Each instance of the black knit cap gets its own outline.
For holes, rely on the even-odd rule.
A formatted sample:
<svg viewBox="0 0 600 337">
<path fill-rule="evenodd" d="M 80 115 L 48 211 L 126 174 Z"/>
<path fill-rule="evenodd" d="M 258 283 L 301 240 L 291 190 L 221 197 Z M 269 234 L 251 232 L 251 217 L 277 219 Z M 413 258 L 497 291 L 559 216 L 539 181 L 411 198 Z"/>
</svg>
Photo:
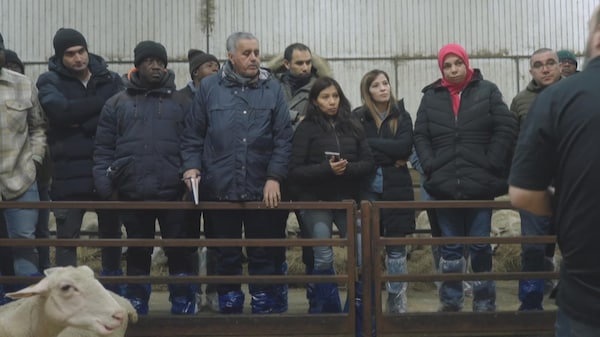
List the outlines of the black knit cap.
<svg viewBox="0 0 600 337">
<path fill-rule="evenodd" d="M 17 64 L 21 69 L 21 73 L 24 73 L 24 65 L 15 52 L 9 49 L 5 49 L 4 51 L 5 55 L 5 64 L 9 63 L 10 62 Z"/>
<path fill-rule="evenodd" d="M 69 48 L 76 46 L 83 46 L 87 51 L 87 44 L 86 40 L 83 35 L 79 32 L 73 29 L 67 28 L 60 28 L 56 33 L 53 40 L 53 43 L 55 51 L 55 55 L 60 59 L 62 59 L 64 52 Z"/>
<path fill-rule="evenodd" d="M 154 57 L 159 59 L 163 62 L 166 67 L 167 63 L 167 53 L 165 48 L 162 44 L 152 41 L 147 40 L 138 43 L 134 50 L 134 64 L 136 68 L 143 62 L 143 60 L 149 57 Z"/>
<path fill-rule="evenodd" d="M 4 41 L 1 32 L 0 35 L 0 50 L 4 50 L 5 49 L 4 45 Z"/>
<path fill-rule="evenodd" d="M 207 62 L 213 61 L 219 64 L 218 59 L 214 55 L 206 53 L 203 51 L 195 49 L 190 49 L 188 52 L 189 69 L 190 75 L 193 80 L 193 73 L 198 67 Z"/>
</svg>

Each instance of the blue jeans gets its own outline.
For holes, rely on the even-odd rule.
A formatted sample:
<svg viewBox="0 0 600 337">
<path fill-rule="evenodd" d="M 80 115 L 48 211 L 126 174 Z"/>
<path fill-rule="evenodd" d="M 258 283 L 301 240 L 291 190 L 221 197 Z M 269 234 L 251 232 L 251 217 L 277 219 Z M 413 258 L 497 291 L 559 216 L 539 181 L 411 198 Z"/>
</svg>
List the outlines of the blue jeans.
<svg viewBox="0 0 600 337">
<path fill-rule="evenodd" d="M 549 235 L 551 228 L 550 217 L 540 216 L 523 210 L 519 210 L 521 221 L 521 234 L 524 236 L 534 236 Z M 522 254 L 521 258 L 522 266 L 522 271 L 544 271 L 544 263 L 546 244 L 522 244 Z"/>
<path fill-rule="evenodd" d="M 38 209 L 4 209 L 3 213 L 7 228 L 9 238 L 30 239 L 35 239 L 35 233 L 38 220 Z M 14 261 L 14 270 L 16 276 L 27 276 L 34 275 L 39 273 L 38 266 L 38 253 L 36 247 L 13 247 Z M 36 181 L 34 182 L 25 193 L 15 199 L 9 201 L 28 202 L 37 202 L 40 200 Z"/>
<path fill-rule="evenodd" d="M 339 231 L 341 237 L 346 237 L 347 231 L 346 210 L 301 210 L 299 213 L 306 230 L 307 238 L 328 239 L 332 237 L 332 230 L 334 221 Z M 313 246 L 314 258 L 314 270 L 328 270 L 333 268 L 333 250 L 331 246 Z"/>
<path fill-rule="evenodd" d="M 490 237 L 492 209 L 474 209 L 468 208 L 466 209 L 437 209 L 438 220 L 442 237 Z M 463 244 L 449 244 L 441 246 L 441 257 L 440 268 L 443 273 L 452 272 L 463 272 L 466 265 L 465 248 Z M 491 281 L 475 281 L 473 292 L 473 311 L 490 311 L 495 310 L 495 283 Z M 471 267 L 474 273 L 492 271 L 492 252 L 490 243 L 468 244 L 468 257 L 471 262 Z M 462 281 L 443 281 L 440 288 L 440 299 L 445 310 L 458 310 L 462 309 L 463 295 Z"/>
<path fill-rule="evenodd" d="M 600 337 L 600 328 L 570 319 L 563 310 L 559 307 L 557 312 L 557 316 L 555 326 L 555 337 Z"/>
</svg>

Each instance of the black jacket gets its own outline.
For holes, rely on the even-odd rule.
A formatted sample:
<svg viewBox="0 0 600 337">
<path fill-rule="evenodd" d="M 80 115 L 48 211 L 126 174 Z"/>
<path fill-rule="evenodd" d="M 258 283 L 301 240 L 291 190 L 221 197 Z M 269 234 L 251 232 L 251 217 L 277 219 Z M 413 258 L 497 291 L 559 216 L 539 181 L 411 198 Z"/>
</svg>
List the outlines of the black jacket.
<svg viewBox="0 0 600 337">
<path fill-rule="evenodd" d="M 414 200 L 412 180 L 406 164 L 413 147 L 413 129 L 410 114 L 405 110 L 403 101 L 401 100 L 392 106 L 390 114 L 384 119 L 379 130 L 370 112 L 364 106 L 355 110 L 365 129 L 367 140 L 374 158 L 375 166 L 382 168 L 383 180 L 383 192 L 380 200 L 387 201 L 410 201 Z M 415 214 L 413 210 L 393 209 L 382 209 L 381 224 L 382 234 L 386 236 L 400 236 L 415 231 Z M 394 118 L 398 118 L 398 125 L 395 133 L 389 128 L 390 121 Z M 372 179 L 368 179 L 363 188 L 368 189 Z"/>
<path fill-rule="evenodd" d="M 184 185 L 181 180 L 180 136 L 183 130 L 183 118 L 191 103 L 190 99 L 175 90 L 174 75 L 170 70 L 164 77 L 160 87 L 155 89 L 149 89 L 141 86 L 137 72 L 133 73 L 127 89 L 110 99 L 104 107 L 98 126 L 94 156 L 94 177 L 96 186 L 101 197 L 107 199 L 116 189 L 121 200 L 162 200 L 167 201 L 176 200 L 183 195 Z"/>
<path fill-rule="evenodd" d="M 374 167 L 372 155 L 366 138 L 359 139 L 353 135 L 344 134 L 333 126 L 330 130 L 325 130 L 314 121 L 305 119 L 298 127 L 294 135 L 292 150 L 292 158 L 290 164 L 289 182 L 291 190 L 297 200 L 304 201 L 336 201 L 350 199 L 359 200 L 361 185 L 367 177 L 371 174 Z M 348 165 L 345 173 L 339 176 L 334 174 L 324 153 L 326 151 L 339 152 L 341 158 L 348 160 Z"/>
<path fill-rule="evenodd" d="M 490 199 L 506 193 L 508 188 L 506 180 L 510 163 L 512 150 L 518 129 L 516 119 L 502 100 L 502 96 L 496 85 L 483 79 L 479 71 L 475 70 L 472 80 L 462 92 L 458 114 L 455 118 L 452 108 L 451 96 L 447 88 L 442 87 L 440 79 L 423 89 L 424 95 L 418 110 L 414 133 L 416 149 L 426 177 L 424 188 L 437 199 L 454 199 L 458 200 L 481 199 Z"/>
<path fill-rule="evenodd" d="M 89 67 L 92 75 L 86 86 L 65 68 L 61 61 L 55 57 L 50 58 L 48 66 L 49 70 L 38 78 L 37 85 L 39 92 L 39 100 L 49 120 L 48 139 L 52 160 L 53 172 L 52 177 L 51 196 L 53 200 L 90 200 L 97 199 L 92 176 L 94 141 L 99 116 L 105 102 L 112 96 L 123 89 L 123 84 L 119 75 L 108 70 L 105 62 L 100 56 L 89 53 Z"/>
</svg>

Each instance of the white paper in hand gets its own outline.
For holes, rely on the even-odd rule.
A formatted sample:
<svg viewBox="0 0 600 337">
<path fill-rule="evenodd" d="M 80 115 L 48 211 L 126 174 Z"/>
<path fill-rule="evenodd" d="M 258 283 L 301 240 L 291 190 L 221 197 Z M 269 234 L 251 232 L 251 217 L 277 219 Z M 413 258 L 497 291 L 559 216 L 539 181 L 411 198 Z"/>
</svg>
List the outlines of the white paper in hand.
<svg viewBox="0 0 600 337">
<path fill-rule="evenodd" d="M 198 192 L 199 178 L 197 177 L 190 177 L 193 195 L 193 197 L 195 205 L 198 205 L 199 200 L 198 197 Z"/>
</svg>

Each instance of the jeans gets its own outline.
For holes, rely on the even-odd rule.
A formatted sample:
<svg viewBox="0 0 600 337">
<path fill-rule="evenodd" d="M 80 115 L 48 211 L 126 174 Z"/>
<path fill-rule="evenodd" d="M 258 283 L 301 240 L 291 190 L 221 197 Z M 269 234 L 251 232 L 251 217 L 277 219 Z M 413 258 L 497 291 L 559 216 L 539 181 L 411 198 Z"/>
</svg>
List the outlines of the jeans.
<svg viewBox="0 0 600 337">
<path fill-rule="evenodd" d="M 551 228 L 550 217 L 539 216 L 523 210 L 519 210 L 521 221 L 521 234 L 524 236 L 532 236 L 549 235 Z M 546 248 L 547 244 L 522 244 L 522 271 L 544 271 L 544 263 Z"/>
<path fill-rule="evenodd" d="M 492 209 L 436 209 L 442 237 L 458 237 L 462 236 L 473 237 L 490 237 Z M 441 246 L 441 260 L 440 264 L 442 272 L 464 272 L 466 248 L 461 244 L 449 244 Z M 495 283 L 491 281 L 474 281 L 473 307 L 474 311 L 490 311 L 495 310 Z M 488 272 L 492 270 L 492 252 L 490 243 L 468 244 L 468 251 L 472 269 L 474 273 L 483 272 Z M 440 297 L 442 304 L 453 310 L 461 308 L 463 299 L 462 288 L 462 282 L 447 281 L 441 283 L 440 292 Z"/>
<path fill-rule="evenodd" d="M 4 209 L 2 213 L 7 226 L 8 238 L 30 239 L 34 239 L 38 218 L 38 209 Z M 13 247 L 14 265 L 14 271 L 16 276 L 28 276 L 38 274 L 39 259 L 36 247 Z M 39 202 L 38 184 L 34 182 L 25 193 L 15 199 L 9 201 L 30 202 Z"/>
<path fill-rule="evenodd" d="M 563 310 L 559 307 L 557 311 L 557 316 L 555 326 L 555 337 L 600 337 L 600 328 L 570 319 Z"/>
<path fill-rule="evenodd" d="M 332 237 L 332 230 L 334 221 L 340 233 L 340 237 L 346 237 L 347 231 L 346 210 L 301 210 L 299 213 L 306 230 L 307 238 L 328 239 Z M 314 270 L 328 270 L 333 268 L 333 250 L 331 246 L 313 246 L 314 260 Z"/>
<path fill-rule="evenodd" d="M 53 212 L 56 218 L 57 238 L 75 239 L 80 237 L 80 231 L 85 210 L 83 209 L 54 209 Z M 96 213 L 98 217 L 98 230 L 99 238 L 121 238 L 121 224 L 117 212 L 112 210 L 97 210 Z M 111 271 L 120 270 L 121 252 L 121 247 L 105 247 L 101 249 L 102 253 L 102 269 L 105 271 Z M 56 247 L 56 266 L 77 266 L 77 247 Z"/>
</svg>

